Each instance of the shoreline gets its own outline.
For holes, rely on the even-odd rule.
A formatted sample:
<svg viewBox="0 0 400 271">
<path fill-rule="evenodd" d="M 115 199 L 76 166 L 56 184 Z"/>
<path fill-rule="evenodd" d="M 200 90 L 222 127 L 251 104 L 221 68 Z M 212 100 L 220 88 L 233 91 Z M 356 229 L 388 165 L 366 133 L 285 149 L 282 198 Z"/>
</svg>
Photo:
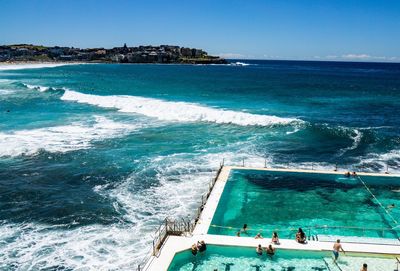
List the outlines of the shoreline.
<svg viewBox="0 0 400 271">
<path fill-rule="evenodd" d="M 84 64 L 86 63 L 78 62 L 47 62 L 49 61 L 44 62 L 40 62 L 32 61 L 33 62 L 27 61 L 23 61 L 19 62 L 0 62 L 0 71 L 14 70 L 27 69 L 48 68 L 58 67 L 62 66 L 73 65 L 79 65 Z"/>
<path fill-rule="evenodd" d="M 177 62 L 175 63 L 126 63 L 104 62 L 99 61 L 89 62 L 77 62 L 71 61 L 67 62 L 63 61 L 64 62 L 56 61 L 12 61 L 0 62 L 0 71 L 11 70 L 29 69 L 44 68 L 50 68 L 63 66 L 74 65 L 100 64 L 107 64 L 130 65 L 186 65 L 202 66 L 227 65 L 231 64 L 218 64 L 188 63 Z"/>
</svg>

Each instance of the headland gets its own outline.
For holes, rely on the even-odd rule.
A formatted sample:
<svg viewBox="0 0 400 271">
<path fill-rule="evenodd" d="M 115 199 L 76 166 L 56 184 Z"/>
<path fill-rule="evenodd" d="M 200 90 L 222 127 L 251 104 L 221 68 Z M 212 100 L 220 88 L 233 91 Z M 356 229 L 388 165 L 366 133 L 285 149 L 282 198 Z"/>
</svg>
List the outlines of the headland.
<svg viewBox="0 0 400 271">
<path fill-rule="evenodd" d="M 227 64 L 226 60 L 217 56 L 210 55 L 205 51 L 201 49 L 182 47 L 169 45 L 128 47 L 125 43 L 123 47 L 115 47 L 110 49 L 100 48 L 88 48 L 82 49 L 80 48 L 55 46 L 51 47 L 39 45 L 25 44 L 16 44 L 14 45 L 4 45 L 0 46 L 0 62 L 6 63 L 42 63 L 46 62 L 57 63 L 73 62 L 88 63 L 149 63 L 172 64 Z"/>
</svg>

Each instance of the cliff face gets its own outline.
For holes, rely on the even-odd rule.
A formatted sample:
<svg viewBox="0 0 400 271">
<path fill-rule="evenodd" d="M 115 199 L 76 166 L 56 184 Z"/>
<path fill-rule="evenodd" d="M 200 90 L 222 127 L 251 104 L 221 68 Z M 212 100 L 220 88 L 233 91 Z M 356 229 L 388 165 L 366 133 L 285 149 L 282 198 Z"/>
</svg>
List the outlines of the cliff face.
<svg viewBox="0 0 400 271">
<path fill-rule="evenodd" d="M 110 49 L 98 48 L 91 48 L 83 49 L 71 47 L 58 47 L 60 46 L 51 47 L 23 44 L 9 45 L 0 46 L 0 61 L 31 61 L 35 62 L 52 61 L 56 62 L 60 61 L 65 62 L 71 61 L 88 62 L 123 63 L 172 63 L 195 64 L 226 64 L 227 60 L 217 57 L 208 55 L 208 53 L 200 49 L 182 47 L 169 45 L 151 46 L 127 47 L 126 44 L 122 47 L 115 47 Z"/>
</svg>

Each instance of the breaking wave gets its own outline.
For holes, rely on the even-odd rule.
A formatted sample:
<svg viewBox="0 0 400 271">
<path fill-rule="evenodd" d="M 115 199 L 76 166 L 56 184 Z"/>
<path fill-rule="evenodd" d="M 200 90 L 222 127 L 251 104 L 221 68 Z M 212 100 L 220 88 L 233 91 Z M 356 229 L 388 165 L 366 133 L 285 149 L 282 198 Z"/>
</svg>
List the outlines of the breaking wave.
<svg viewBox="0 0 400 271">
<path fill-rule="evenodd" d="M 4 132 L 0 133 L 0 157 L 5 156 L 9 156 L 13 157 L 23 155 L 32 155 L 37 153 L 41 150 L 52 152 L 66 152 L 81 149 L 89 148 L 94 141 L 99 140 L 116 137 L 123 135 L 138 128 L 138 126 L 133 124 L 127 124 L 115 122 L 102 116 L 95 116 L 95 123 L 89 123 L 77 122 L 67 125 L 58 126 L 26 130 L 22 130 L 11 132 Z"/>
<path fill-rule="evenodd" d="M 113 108 L 117 109 L 121 112 L 134 113 L 156 118 L 160 120 L 172 121 L 193 122 L 199 121 L 206 122 L 213 122 L 219 124 L 232 124 L 244 126 L 250 126 L 248 125 L 259 126 L 286 125 L 288 124 L 304 122 L 294 118 L 285 118 L 274 116 L 254 114 L 242 112 L 212 108 L 193 103 L 164 101 L 159 99 L 130 96 L 117 95 L 103 96 L 87 94 L 69 90 L 66 90 L 61 99 L 67 101 L 72 101 L 99 106 L 105 108 Z"/>
<path fill-rule="evenodd" d="M 29 89 L 33 90 L 37 90 L 41 92 L 43 92 L 47 91 L 51 89 L 52 88 L 38 85 L 33 85 L 22 83 L 23 86 Z"/>
<path fill-rule="evenodd" d="M 227 65 L 232 66 L 247 66 L 254 65 L 256 64 L 252 64 L 241 62 L 234 62 Z"/>
<path fill-rule="evenodd" d="M 5 95 L 14 93 L 16 91 L 9 89 L 0 89 L 0 95 Z"/>
<path fill-rule="evenodd" d="M 337 155 L 337 156 L 341 156 L 345 154 L 347 152 L 356 149 L 360 144 L 361 140 L 364 134 L 357 129 L 354 129 L 349 135 L 353 142 L 352 145 L 345 148 L 341 149 Z M 351 129 L 349 128 L 340 128 L 345 130 Z"/>
</svg>

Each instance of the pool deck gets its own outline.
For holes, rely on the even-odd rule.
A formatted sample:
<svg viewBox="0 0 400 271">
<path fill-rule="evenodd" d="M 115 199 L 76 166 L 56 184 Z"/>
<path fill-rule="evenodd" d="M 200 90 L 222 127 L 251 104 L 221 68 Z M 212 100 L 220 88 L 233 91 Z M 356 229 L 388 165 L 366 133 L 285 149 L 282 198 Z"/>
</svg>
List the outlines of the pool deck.
<svg viewBox="0 0 400 271">
<path fill-rule="evenodd" d="M 204 240 L 206 244 L 230 246 L 245 247 L 252 247 L 255 249 L 259 243 L 264 247 L 270 244 L 270 238 L 256 239 L 249 237 L 239 237 L 203 234 L 205 235 L 194 235 L 191 237 L 187 237 L 169 236 L 157 257 L 153 257 L 148 266 L 149 269 L 145 269 L 143 270 L 160 271 L 166 271 L 173 259 L 176 253 L 190 249 L 192 244 L 196 243 L 199 241 Z M 379 256 L 392 258 L 400 256 L 400 246 L 378 245 L 365 244 L 341 243 L 348 256 L 350 253 L 373 254 L 380 254 Z M 277 250 L 282 249 L 304 250 L 313 251 L 332 251 L 333 243 L 326 242 L 310 241 L 306 244 L 300 244 L 293 240 L 281 239 L 280 241 L 280 245 L 273 245 Z"/>
<path fill-rule="evenodd" d="M 223 191 L 231 171 L 236 169 L 243 170 L 277 171 L 288 172 L 297 172 L 327 174 L 338 174 L 342 175 L 346 172 L 309 170 L 287 169 L 257 168 L 249 167 L 224 166 L 221 171 L 193 232 L 191 237 L 169 236 L 157 255 L 152 257 L 143 270 L 160 271 L 166 271 L 173 259 L 176 253 L 189 249 L 191 245 L 199 241 L 204 240 L 207 244 L 233 246 L 246 247 L 255 247 L 260 244 L 264 247 L 270 244 L 270 237 L 262 239 L 256 239 L 253 237 L 242 237 L 219 235 L 213 235 L 207 234 L 209 228 Z M 342 242 L 342 246 L 346 252 L 368 254 L 378 254 L 383 257 L 400 257 L 400 245 L 375 244 L 351 243 Z M 283 249 L 308 250 L 315 251 L 331 251 L 333 246 L 333 242 L 319 241 L 310 241 L 306 244 L 298 244 L 295 240 L 281 239 L 280 244 L 275 246 L 278 250 Z M 361 176 L 400 177 L 399 175 L 380 173 L 356 173 Z"/>
</svg>

